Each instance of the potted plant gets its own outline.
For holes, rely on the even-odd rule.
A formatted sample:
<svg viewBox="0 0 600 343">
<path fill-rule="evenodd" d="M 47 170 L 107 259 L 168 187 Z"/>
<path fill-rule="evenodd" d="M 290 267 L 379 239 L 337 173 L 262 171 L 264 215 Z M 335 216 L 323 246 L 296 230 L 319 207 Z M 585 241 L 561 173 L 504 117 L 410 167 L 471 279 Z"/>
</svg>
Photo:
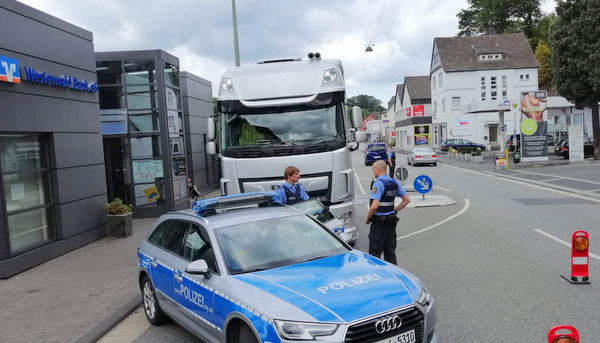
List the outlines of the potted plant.
<svg viewBox="0 0 600 343">
<path fill-rule="evenodd" d="M 482 163 L 483 161 L 483 157 L 480 150 L 478 149 L 476 150 L 474 150 L 471 154 L 473 162 Z"/>
<path fill-rule="evenodd" d="M 126 237 L 132 235 L 132 210 L 133 206 L 130 204 L 124 204 L 120 198 L 115 198 L 113 201 L 106 204 L 107 222 L 107 234 L 111 237 Z"/>
</svg>

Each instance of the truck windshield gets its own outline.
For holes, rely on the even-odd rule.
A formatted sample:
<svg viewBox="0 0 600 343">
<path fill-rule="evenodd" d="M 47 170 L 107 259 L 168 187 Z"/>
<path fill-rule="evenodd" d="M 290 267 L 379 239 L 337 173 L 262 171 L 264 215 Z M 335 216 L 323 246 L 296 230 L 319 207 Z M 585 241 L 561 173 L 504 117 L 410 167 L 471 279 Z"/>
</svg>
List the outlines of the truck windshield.
<svg viewBox="0 0 600 343">
<path fill-rule="evenodd" d="M 323 145 L 324 151 L 338 149 L 346 145 L 346 141 L 342 109 L 342 103 L 334 106 L 303 110 L 246 114 L 230 113 L 224 113 L 222 117 L 223 147 L 223 154 L 228 155 L 225 150 L 247 147 L 259 148 L 264 152 L 260 155 L 271 155 L 269 147 L 286 147 L 293 148 L 295 153 L 305 153 L 303 148 L 313 145 Z"/>
</svg>

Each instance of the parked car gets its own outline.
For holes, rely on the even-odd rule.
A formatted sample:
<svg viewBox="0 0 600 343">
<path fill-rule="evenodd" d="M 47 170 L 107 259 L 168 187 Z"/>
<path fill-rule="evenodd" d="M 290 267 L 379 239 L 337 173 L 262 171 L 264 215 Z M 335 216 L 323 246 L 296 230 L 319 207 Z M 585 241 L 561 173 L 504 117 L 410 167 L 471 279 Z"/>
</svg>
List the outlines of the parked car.
<svg viewBox="0 0 600 343">
<path fill-rule="evenodd" d="M 210 342 L 431 342 L 438 343 L 435 302 L 419 278 L 405 270 L 361 251 L 354 250 L 316 219 L 290 206 L 273 203 L 274 192 L 233 195 L 196 201 L 191 209 L 163 214 L 138 247 L 138 276 L 146 317 L 155 326 L 169 317 L 198 337 Z"/>
<path fill-rule="evenodd" d="M 557 156 L 561 156 L 565 158 L 565 159 L 569 159 L 569 144 L 568 140 L 561 140 L 555 147 L 554 154 Z M 592 137 L 585 137 L 584 140 L 583 149 L 584 157 L 594 156 L 594 143 Z"/>
<path fill-rule="evenodd" d="M 475 143 L 469 140 L 465 139 L 446 139 L 448 140 L 444 141 L 441 147 L 442 151 L 447 151 L 451 147 L 455 149 L 462 148 L 469 148 L 478 149 L 482 151 L 486 149 L 485 145 L 477 143 Z"/>
<path fill-rule="evenodd" d="M 419 148 L 414 148 L 411 152 L 407 157 L 407 163 L 408 165 L 431 164 L 436 167 L 437 163 L 437 155 L 435 151 L 428 147 L 417 147 Z"/>
<path fill-rule="evenodd" d="M 383 160 L 387 163 L 387 151 L 385 143 L 369 143 L 365 150 L 364 163 L 367 167 L 367 165 L 372 165 L 375 161 L 379 160 Z"/>
</svg>

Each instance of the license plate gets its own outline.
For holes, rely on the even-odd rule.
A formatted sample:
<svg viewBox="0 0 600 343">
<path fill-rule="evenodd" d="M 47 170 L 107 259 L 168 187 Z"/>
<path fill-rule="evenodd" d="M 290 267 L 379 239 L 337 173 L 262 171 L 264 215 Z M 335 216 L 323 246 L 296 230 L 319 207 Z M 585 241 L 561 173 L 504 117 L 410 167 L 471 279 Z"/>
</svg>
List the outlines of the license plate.
<svg viewBox="0 0 600 343">
<path fill-rule="evenodd" d="M 414 329 L 400 334 L 396 336 L 375 342 L 376 343 L 416 343 L 416 338 Z"/>
<path fill-rule="evenodd" d="M 377 159 L 381 158 L 381 156 L 374 156 L 375 159 Z"/>
</svg>

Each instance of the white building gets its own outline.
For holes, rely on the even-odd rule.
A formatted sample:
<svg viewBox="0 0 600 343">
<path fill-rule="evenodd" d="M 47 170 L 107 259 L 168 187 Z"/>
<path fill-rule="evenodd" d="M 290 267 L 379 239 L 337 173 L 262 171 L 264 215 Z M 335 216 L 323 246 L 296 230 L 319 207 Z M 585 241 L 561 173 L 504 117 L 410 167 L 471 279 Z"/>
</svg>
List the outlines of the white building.
<svg viewBox="0 0 600 343">
<path fill-rule="evenodd" d="M 431 92 L 429 76 L 413 76 L 404 78 L 404 83 L 397 85 L 396 90 L 394 108 L 394 118 L 395 134 L 396 140 L 395 144 L 397 150 L 411 150 L 416 146 L 427 146 L 431 147 L 437 144 L 432 126 Z"/>
<path fill-rule="evenodd" d="M 504 136 L 519 131 L 519 112 L 512 105 L 519 102 L 522 92 L 534 91 L 538 89 L 538 64 L 525 36 L 521 33 L 512 34 L 441 38 L 434 38 L 430 72 L 430 77 L 433 125 L 433 146 L 438 147 L 446 138 L 464 138 L 487 145 L 491 149 L 501 149 L 504 143 Z"/>
</svg>

